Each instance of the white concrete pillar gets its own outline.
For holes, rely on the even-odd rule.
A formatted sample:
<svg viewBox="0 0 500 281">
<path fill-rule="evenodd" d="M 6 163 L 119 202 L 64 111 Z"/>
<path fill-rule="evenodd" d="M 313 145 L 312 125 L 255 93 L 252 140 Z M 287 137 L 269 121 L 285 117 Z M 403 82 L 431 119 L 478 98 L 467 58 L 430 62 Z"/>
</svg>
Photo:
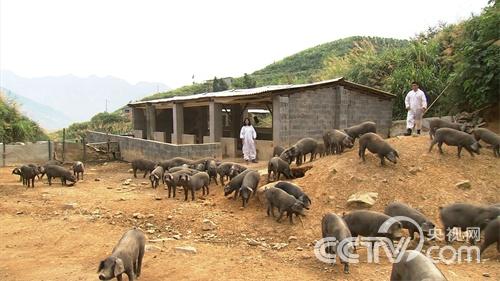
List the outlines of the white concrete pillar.
<svg viewBox="0 0 500 281">
<path fill-rule="evenodd" d="M 211 142 L 220 142 L 220 140 L 222 136 L 223 127 L 222 118 L 222 106 L 220 103 L 216 103 L 212 101 L 209 104 L 209 129 L 210 133 L 209 140 Z"/>
<path fill-rule="evenodd" d="M 174 104 L 172 113 L 173 115 L 173 132 L 172 143 L 175 144 L 182 144 L 182 137 L 184 133 L 184 122 L 183 105 L 181 104 Z"/>
</svg>

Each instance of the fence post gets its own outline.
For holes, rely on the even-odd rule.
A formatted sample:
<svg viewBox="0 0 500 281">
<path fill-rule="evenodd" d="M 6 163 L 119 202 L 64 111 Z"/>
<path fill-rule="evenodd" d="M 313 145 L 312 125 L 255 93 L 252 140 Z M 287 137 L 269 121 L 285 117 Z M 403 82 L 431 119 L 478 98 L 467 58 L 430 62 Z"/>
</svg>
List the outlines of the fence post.
<svg viewBox="0 0 500 281">
<path fill-rule="evenodd" d="M 66 137 L 65 128 L 63 128 L 63 136 L 62 151 L 62 161 L 64 164 L 65 160 L 65 141 Z"/>
<path fill-rule="evenodd" d="M 2 166 L 5 167 L 6 163 L 6 146 L 5 142 L 3 143 L 2 144 Z"/>
<path fill-rule="evenodd" d="M 51 141 L 49 138 L 48 143 L 48 159 L 49 161 L 52 160 L 52 156 L 51 145 Z"/>
<path fill-rule="evenodd" d="M 86 156 L 86 141 L 85 137 L 82 137 L 83 153 L 83 162 L 86 162 L 87 158 L 86 160 L 87 157 Z"/>
</svg>

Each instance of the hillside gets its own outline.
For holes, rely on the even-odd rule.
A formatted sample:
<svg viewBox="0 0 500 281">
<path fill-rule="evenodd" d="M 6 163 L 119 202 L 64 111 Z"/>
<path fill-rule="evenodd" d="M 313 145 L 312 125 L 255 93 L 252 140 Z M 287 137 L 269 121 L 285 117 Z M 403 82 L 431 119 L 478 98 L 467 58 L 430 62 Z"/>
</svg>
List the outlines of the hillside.
<svg viewBox="0 0 500 281">
<path fill-rule="evenodd" d="M 21 113 L 32 119 L 37 121 L 41 127 L 49 131 L 58 129 L 67 126 L 71 122 L 76 121 L 62 112 L 51 107 L 20 95 L 6 89 L 1 89 L 8 99 L 15 101 L 18 106 Z"/>
<path fill-rule="evenodd" d="M 322 79 L 318 76 L 324 71 L 326 61 L 334 57 L 339 59 L 350 52 L 352 49 L 365 44 L 370 44 L 378 52 L 390 48 L 397 48 L 407 45 L 409 41 L 387 38 L 354 36 L 323 44 L 313 47 L 287 57 L 252 73 L 248 75 L 255 86 L 261 86 L 277 84 L 294 84 L 315 82 Z M 159 93 L 145 97 L 141 100 L 149 100 L 174 96 L 195 94 L 210 91 L 210 85 L 200 83 L 198 84 L 188 85 L 166 92 Z M 245 84 L 244 77 L 237 77 L 232 79 L 232 88 L 246 88 Z"/>
<path fill-rule="evenodd" d="M 42 140 L 47 140 L 48 137 L 43 130 L 37 123 L 25 116 L 20 112 L 16 103 L 9 99 L 0 91 L 0 142 L 4 143 L 19 142 L 24 142 Z"/>
<path fill-rule="evenodd" d="M 66 127 L 73 122 L 88 120 L 97 113 L 105 110 L 107 100 L 108 110 L 112 111 L 122 106 L 132 100 L 137 99 L 151 93 L 169 90 L 166 85 L 159 83 L 140 82 L 136 84 L 131 84 L 124 80 L 110 76 L 104 77 L 93 76 L 85 77 L 79 77 L 72 75 L 27 78 L 19 76 L 9 71 L 2 71 L 0 74 L 1 87 L 8 89 L 13 92 L 41 104 L 52 107 L 65 115 L 57 117 Z M 69 116 L 69 119 L 64 116 Z"/>
</svg>

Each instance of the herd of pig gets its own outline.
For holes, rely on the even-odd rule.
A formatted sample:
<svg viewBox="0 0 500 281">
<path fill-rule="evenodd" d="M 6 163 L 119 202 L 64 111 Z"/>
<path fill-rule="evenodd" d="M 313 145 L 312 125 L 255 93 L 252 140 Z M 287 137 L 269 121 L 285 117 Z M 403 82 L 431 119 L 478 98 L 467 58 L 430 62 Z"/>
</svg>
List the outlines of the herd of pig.
<svg viewBox="0 0 500 281">
<path fill-rule="evenodd" d="M 157 188 L 162 182 L 168 190 L 168 198 L 176 196 L 176 188 L 181 186 L 186 200 L 191 192 L 191 200 L 195 200 L 195 192 L 201 189 L 203 195 L 209 195 L 209 186 L 212 180 L 218 185 L 217 177 L 223 186 L 225 197 L 234 193 L 234 200 L 241 198 L 243 209 L 248 204 L 250 197 L 260 192 L 264 199 L 268 216 L 275 216 L 275 208 L 279 210 L 278 223 L 285 213 L 292 225 L 294 215 L 299 218 L 306 215 L 304 209 L 309 209 L 312 203 L 311 199 L 299 186 L 287 181 L 279 181 L 281 175 L 288 179 L 294 178 L 290 165 L 295 159 L 297 167 L 305 161 L 308 153 L 312 162 L 319 155 L 340 154 L 347 148 L 352 148 L 357 137 L 359 139 L 359 156 L 364 162 L 366 149 L 378 156 L 383 167 L 386 159 L 395 164 L 400 155 L 390 144 L 376 134 L 376 124 L 372 122 L 365 122 L 342 130 L 329 130 L 323 134 L 323 144 L 311 138 L 303 138 L 289 148 L 275 147 L 271 158 L 268 162 L 268 184 L 258 189 L 260 178 L 259 172 L 234 162 L 224 162 L 211 158 L 193 160 L 177 157 L 157 163 L 146 159 L 135 159 L 131 164 L 135 178 L 138 170 L 144 172 L 143 178 L 149 173 L 152 188 Z M 392 217 L 399 216 L 408 217 L 416 221 L 426 236 L 430 236 L 436 226 L 424 214 L 403 203 L 393 202 L 386 207 L 384 213 L 365 210 L 357 210 L 340 216 L 329 212 L 322 217 L 322 237 L 335 237 L 336 241 L 341 241 L 347 238 L 360 236 L 369 237 L 385 237 L 391 240 L 401 238 L 401 229 L 407 229 L 412 240 L 418 229 L 413 224 L 398 221 L 392 224 L 387 233 L 382 234 L 378 232 L 383 223 Z M 462 203 L 454 203 L 439 209 L 440 217 L 445 230 L 457 227 L 465 230 L 469 227 L 477 227 L 484 231 L 484 239 L 480 249 L 481 254 L 489 245 L 497 243 L 497 249 L 500 253 L 500 204 L 485 206 Z M 145 236 L 140 230 L 134 229 L 126 232 L 120 240 L 110 256 L 99 264 L 99 280 L 108 280 L 116 277 L 119 281 L 123 272 L 132 280 L 140 275 L 145 243 Z M 430 121 L 430 132 L 431 142 L 429 153 L 437 143 L 441 154 L 442 143 L 458 147 L 458 158 L 463 147 L 472 155 L 479 152 L 481 140 L 492 146 L 494 156 L 499 157 L 500 137 L 489 130 L 481 128 L 470 131 L 462 125 L 436 119 Z M 34 186 L 35 176 L 43 177 L 46 173 L 50 184 L 52 178 L 60 177 L 63 186 L 68 181 L 75 183 L 85 170 L 82 162 L 75 162 L 71 171 L 62 167 L 54 160 L 42 166 L 30 164 L 15 169 L 12 173 L 20 175 L 24 184 Z M 415 252 L 416 258 L 410 261 L 393 264 L 391 280 L 446 280 L 444 276 L 428 258 L 417 252 L 409 250 L 404 255 Z M 343 260 L 345 274 L 349 272 L 349 264 Z M 328 246 L 327 252 L 333 254 L 339 250 Z M 224 183 L 224 179 L 229 179 L 228 184 Z"/>
</svg>

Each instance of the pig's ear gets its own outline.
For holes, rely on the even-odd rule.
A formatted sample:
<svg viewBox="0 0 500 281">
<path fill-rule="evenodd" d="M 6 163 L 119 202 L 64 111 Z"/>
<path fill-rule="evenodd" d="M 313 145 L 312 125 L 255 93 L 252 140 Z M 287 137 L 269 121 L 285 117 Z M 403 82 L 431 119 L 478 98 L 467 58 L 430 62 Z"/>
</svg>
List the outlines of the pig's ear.
<svg viewBox="0 0 500 281">
<path fill-rule="evenodd" d="M 97 272 L 100 272 L 104 267 L 104 260 L 102 260 L 99 265 Z"/>
<path fill-rule="evenodd" d="M 118 258 L 115 261 L 114 271 L 114 275 L 117 276 L 121 274 L 125 271 L 124 269 L 124 265 L 122 259 Z"/>
</svg>

